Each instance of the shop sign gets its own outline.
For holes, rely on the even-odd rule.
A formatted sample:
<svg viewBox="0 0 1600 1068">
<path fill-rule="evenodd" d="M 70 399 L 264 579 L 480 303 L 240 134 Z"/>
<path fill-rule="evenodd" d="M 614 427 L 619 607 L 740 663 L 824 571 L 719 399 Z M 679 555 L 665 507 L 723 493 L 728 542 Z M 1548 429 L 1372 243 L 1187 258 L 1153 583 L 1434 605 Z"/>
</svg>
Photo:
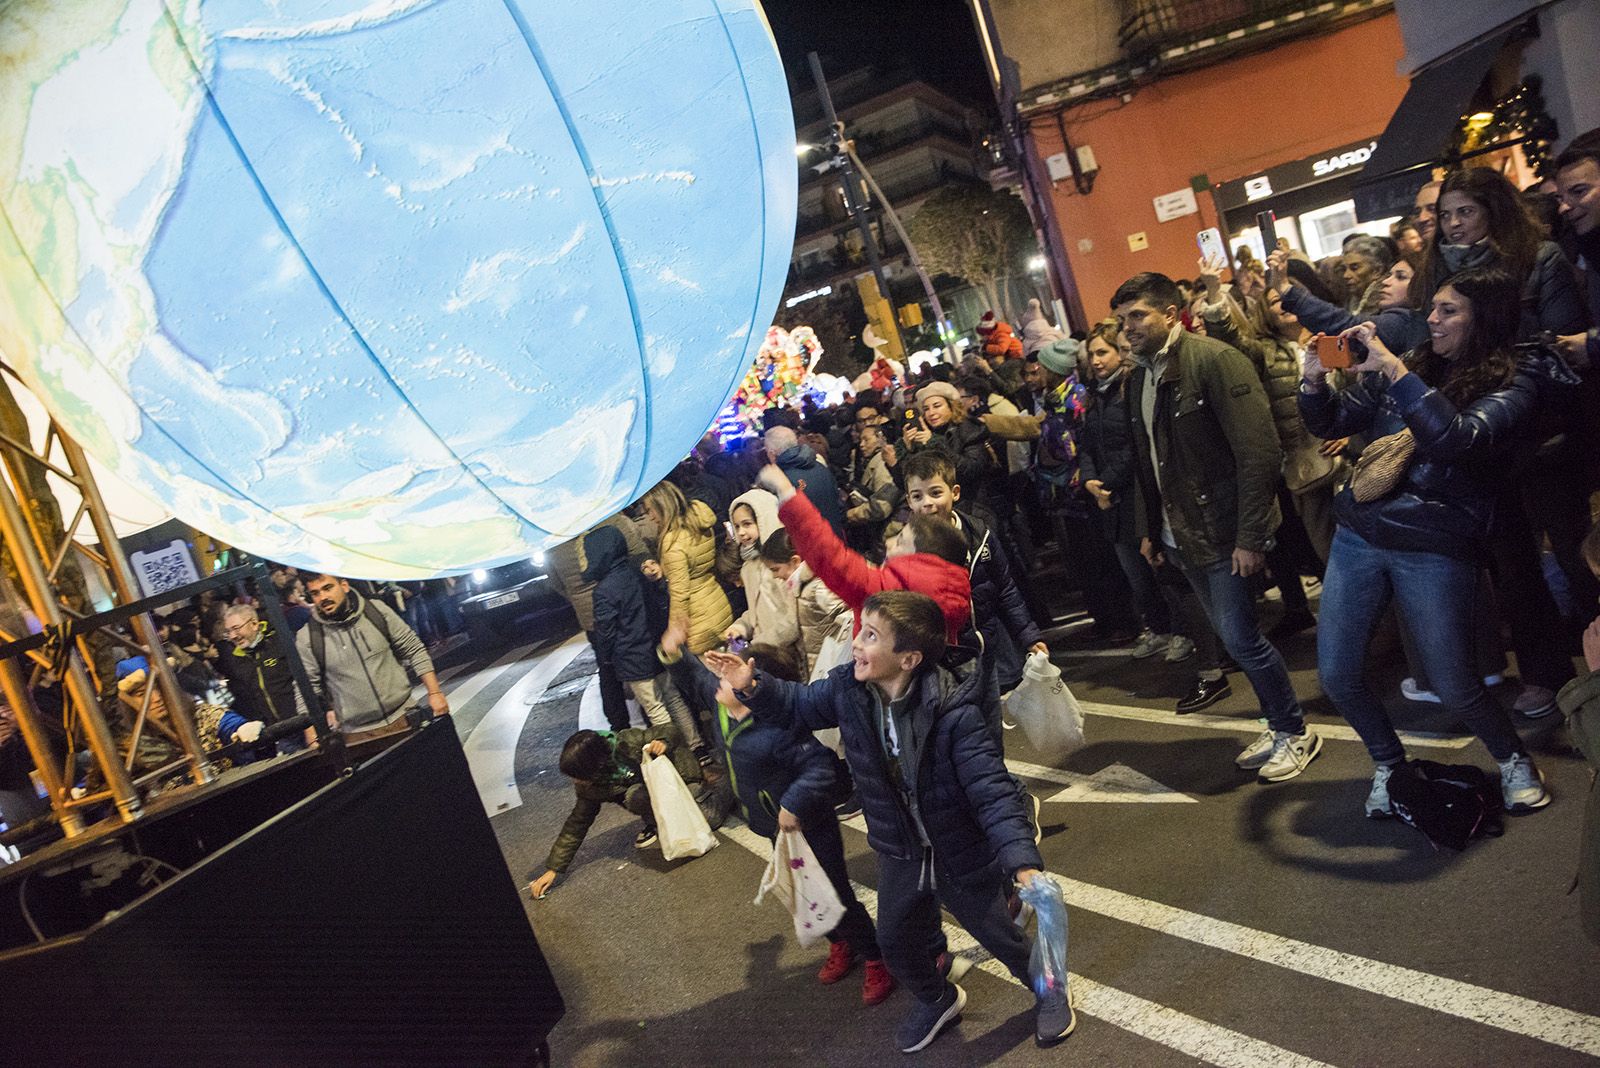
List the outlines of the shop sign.
<svg viewBox="0 0 1600 1068">
<path fill-rule="evenodd" d="M 1314 156 L 1278 165 L 1258 174 L 1216 185 L 1216 196 L 1224 211 L 1230 211 L 1264 199 L 1303 188 L 1316 183 L 1359 173 L 1377 146 L 1376 139 L 1368 138 L 1360 141 L 1337 147 Z"/>
</svg>

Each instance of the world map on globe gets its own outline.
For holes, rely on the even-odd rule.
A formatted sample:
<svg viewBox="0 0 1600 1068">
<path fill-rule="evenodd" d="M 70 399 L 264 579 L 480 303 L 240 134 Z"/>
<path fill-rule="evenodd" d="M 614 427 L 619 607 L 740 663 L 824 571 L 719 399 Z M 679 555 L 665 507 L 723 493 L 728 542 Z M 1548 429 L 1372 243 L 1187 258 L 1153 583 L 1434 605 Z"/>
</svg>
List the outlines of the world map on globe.
<svg viewBox="0 0 1600 1068">
<path fill-rule="evenodd" d="M 755 0 L 596 0 L 543 4 L 525 0 L 80 0 L 16 0 L 0 6 L 0 351 L 65 428 L 99 461 L 198 528 L 276 560 L 357 577 L 406 578 L 459 572 L 525 557 L 576 534 L 636 498 L 686 454 L 736 388 L 765 335 L 784 280 L 795 219 L 794 131 L 782 67 Z"/>
</svg>

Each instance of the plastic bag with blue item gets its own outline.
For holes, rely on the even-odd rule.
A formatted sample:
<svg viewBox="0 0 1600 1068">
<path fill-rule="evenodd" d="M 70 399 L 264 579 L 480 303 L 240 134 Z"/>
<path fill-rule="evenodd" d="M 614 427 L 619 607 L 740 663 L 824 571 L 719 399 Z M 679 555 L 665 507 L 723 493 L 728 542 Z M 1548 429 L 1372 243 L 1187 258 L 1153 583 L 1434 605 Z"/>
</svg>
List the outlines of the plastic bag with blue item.
<svg viewBox="0 0 1600 1068">
<path fill-rule="evenodd" d="M 1035 995 L 1040 998 L 1066 996 L 1068 980 L 1068 922 L 1063 892 L 1058 882 L 1048 875 L 1040 874 L 1019 890 L 1020 899 L 1032 908 L 1036 916 L 1036 935 L 1030 957 L 1029 975 Z"/>
</svg>

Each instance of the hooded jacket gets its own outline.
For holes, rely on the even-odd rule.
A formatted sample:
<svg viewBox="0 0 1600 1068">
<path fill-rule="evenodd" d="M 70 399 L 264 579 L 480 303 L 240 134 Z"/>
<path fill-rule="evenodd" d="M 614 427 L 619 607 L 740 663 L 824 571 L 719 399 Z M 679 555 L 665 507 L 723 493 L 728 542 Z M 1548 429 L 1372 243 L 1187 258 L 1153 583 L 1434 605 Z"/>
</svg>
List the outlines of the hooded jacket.
<svg viewBox="0 0 1600 1068">
<path fill-rule="evenodd" d="M 844 536 L 844 512 L 840 502 L 837 481 L 829 468 L 818 459 L 814 451 L 808 445 L 800 444 L 786 450 L 776 458 L 775 463 L 796 487 L 801 489 L 804 495 L 810 499 L 816 510 L 840 538 Z"/>
<path fill-rule="evenodd" d="M 837 820 L 830 804 L 839 778 L 838 758 L 811 735 L 795 727 L 750 715 L 741 720 L 733 719 L 717 701 L 718 679 L 698 661 L 687 659 L 688 671 L 698 705 L 716 710 L 711 718 L 717 743 L 724 753 L 730 784 L 751 830 L 770 838 L 776 836 L 778 811 L 784 808 L 798 816 L 804 824 L 821 820 Z"/>
<path fill-rule="evenodd" d="M 949 642 L 956 645 L 971 616 L 970 581 L 964 568 L 929 553 L 914 553 L 890 559 L 881 566 L 873 566 L 865 558 L 847 547 L 825 522 L 805 495 L 797 493 L 780 507 L 780 515 L 798 554 L 817 576 L 854 613 L 852 635 L 859 630 L 862 606 L 871 595 L 884 590 L 908 590 L 932 597 L 944 614 Z"/>
<path fill-rule="evenodd" d="M 990 523 L 972 513 L 957 511 L 956 516 L 969 545 L 968 561 L 973 621 L 996 668 L 1001 691 L 1009 691 L 1021 681 L 1023 667 L 1020 654 L 1043 638 L 1016 586 L 1006 552 Z"/>
<path fill-rule="evenodd" d="M 640 570 L 638 561 L 630 556 L 624 534 L 613 526 L 601 525 L 584 536 L 583 548 L 588 564 L 582 578 L 592 584 L 593 618 L 592 632 L 597 658 L 610 665 L 622 681 L 650 680 L 663 670 L 654 652 L 661 631 L 662 605 L 651 606 L 651 599 L 663 596 L 657 584 L 648 582 Z"/>
<path fill-rule="evenodd" d="M 994 326 L 983 338 L 981 348 L 982 354 L 992 361 L 1019 360 L 1023 358 L 1023 343 L 1010 324 L 1002 320 L 997 320 Z"/>
<path fill-rule="evenodd" d="M 571 604 L 581 627 L 587 632 L 593 632 L 593 583 L 583 576 L 587 565 L 583 550 L 583 537 L 579 536 L 550 549 L 548 575 L 554 587 Z M 648 549 L 634 521 L 623 512 L 604 520 L 603 525 L 619 529 L 626 541 L 628 555 L 642 557 L 648 556 Z"/>
<path fill-rule="evenodd" d="M 1043 866 L 1020 795 L 986 724 L 984 705 L 999 702 L 982 659 L 955 673 L 934 665 L 917 674 L 896 730 L 900 745 L 899 766 L 905 793 L 894 784 L 882 739 L 880 697 L 853 676 L 853 665 L 843 665 L 808 687 L 758 673 L 751 693 L 738 695 L 758 719 L 809 732 L 838 727 L 866 820 L 869 845 L 881 855 L 901 860 L 930 858 L 935 879 L 958 880 L 989 869 L 995 863 L 1007 876 L 1022 868 Z M 931 847 L 931 858 L 923 851 L 923 834 Z"/>
<path fill-rule="evenodd" d="M 425 647 L 412 629 L 386 604 L 374 598 L 370 607 L 386 619 L 388 638 L 368 616 L 364 598 L 352 588 L 347 595 L 345 614 L 333 620 L 314 607 L 312 621 L 296 635 L 296 646 L 315 692 L 325 693 L 333 705 L 341 731 L 359 731 L 383 725 L 409 704 L 413 686 L 411 676 L 419 679 L 435 669 Z M 320 665 L 314 653 L 313 637 L 319 626 L 324 632 L 324 660 Z"/>
<path fill-rule="evenodd" d="M 1432 553 L 1476 560 L 1491 527 L 1495 501 L 1514 465 L 1507 458 L 1516 447 L 1533 441 L 1535 413 L 1554 391 L 1576 385 L 1578 380 L 1557 357 L 1542 353 L 1520 360 L 1511 383 L 1460 408 L 1413 372 L 1391 383 L 1380 374 L 1365 373 L 1341 390 L 1301 391 L 1299 405 L 1309 431 L 1327 440 L 1362 433 L 1374 440 L 1410 428 L 1417 448 L 1397 487 L 1379 500 L 1357 503 L 1348 487 L 1334 498 L 1337 519 L 1375 547 Z"/>
<path fill-rule="evenodd" d="M 795 595 L 786 584 L 770 571 L 759 555 L 760 547 L 772 533 L 781 528 L 776 498 L 765 489 L 753 489 L 735 498 L 729 510 L 730 522 L 734 512 L 741 504 L 750 507 L 755 516 L 759 537 L 757 546 L 738 548 L 741 556 L 740 576 L 748 607 L 733 623 L 750 642 L 778 646 L 793 646 L 800 638 Z"/>
<path fill-rule="evenodd" d="M 662 533 L 660 539 L 660 563 L 668 585 L 671 621 L 682 624 L 688 636 L 687 647 L 693 653 L 702 653 L 718 645 L 733 620 L 731 607 L 715 576 L 716 544 L 711 532 L 702 533 L 685 526 L 673 531 Z M 693 500 L 689 508 L 691 516 L 703 531 L 716 522 L 715 515 L 703 501 Z"/>
</svg>

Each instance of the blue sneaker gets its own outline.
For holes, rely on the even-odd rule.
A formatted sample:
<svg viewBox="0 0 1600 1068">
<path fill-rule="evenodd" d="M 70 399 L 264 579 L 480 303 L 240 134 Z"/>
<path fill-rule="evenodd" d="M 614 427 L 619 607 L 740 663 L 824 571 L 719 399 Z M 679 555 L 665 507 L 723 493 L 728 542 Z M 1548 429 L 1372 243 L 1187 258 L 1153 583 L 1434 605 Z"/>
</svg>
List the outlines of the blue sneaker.
<svg viewBox="0 0 1600 1068">
<path fill-rule="evenodd" d="M 1064 984 L 1059 988 L 1048 991 L 1037 998 L 1036 1019 L 1036 1044 L 1041 1047 L 1055 1045 L 1069 1036 L 1076 1026 L 1076 1018 L 1069 984 Z"/>
<path fill-rule="evenodd" d="M 941 998 L 931 1003 L 917 1002 L 897 1031 L 897 1040 L 902 1053 L 915 1053 L 929 1046 L 947 1025 L 959 1018 L 966 1002 L 964 990 L 959 985 L 947 984 Z"/>
</svg>

